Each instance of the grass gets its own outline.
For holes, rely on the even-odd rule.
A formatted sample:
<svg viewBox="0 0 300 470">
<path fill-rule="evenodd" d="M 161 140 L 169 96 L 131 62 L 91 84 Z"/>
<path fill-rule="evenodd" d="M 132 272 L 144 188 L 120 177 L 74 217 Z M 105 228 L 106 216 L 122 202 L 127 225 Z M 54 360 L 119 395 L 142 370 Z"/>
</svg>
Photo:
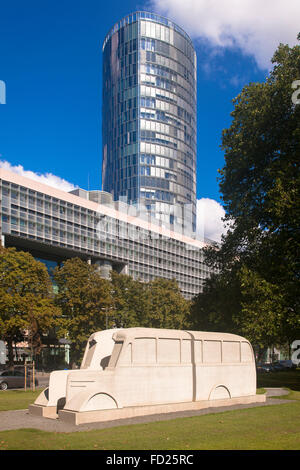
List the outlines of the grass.
<svg viewBox="0 0 300 470">
<path fill-rule="evenodd" d="M 21 409 L 25 409 L 29 407 L 29 404 L 32 404 L 41 392 L 41 390 L 32 391 L 32 390 L 25 391 L 21 389 L 19 390 L 14 390 L 0 391 L 0 411 L 17 410 Z"/>
<path fill-rule="evenodd" d="M 264 387 L 283 387 L 288 389 L 289 395 L 283 397 L 297 401 L 284 404 L 244 409 L 151 423 L 115 427 L 101 430 L 81 431 L 70 433 L 63 433 L 47 432 L 34 429 L 24 429 L 5 431 L 0 432 L 0 449 L 19 450 L 147 450 L 276 450 L 300 450 L 300 428 L 299 424 L 300 412 L 300 371 L 298 371 L 270 373 L 258 376 L 259 393 L 264 393 Z M 25 408 L 34 401 L 39 392 L 8 391 L 0 393 L 0 409 L 12 409 Z"/>
<path fill-rule="evenodd" d="M 205 415 L 159 422 L 116 427 L 108 429 L 69 433 L 52 433 L 31 429 L 23 429 L 0 432 L 0 449 L 19 450 L 138 450 L 259 450 L 295 450 L 300 449 L 300 430 L 299 426 L 300 408 L 300 402 L 284 404 L 267 407 L 252 408 Z"/>
</svg>

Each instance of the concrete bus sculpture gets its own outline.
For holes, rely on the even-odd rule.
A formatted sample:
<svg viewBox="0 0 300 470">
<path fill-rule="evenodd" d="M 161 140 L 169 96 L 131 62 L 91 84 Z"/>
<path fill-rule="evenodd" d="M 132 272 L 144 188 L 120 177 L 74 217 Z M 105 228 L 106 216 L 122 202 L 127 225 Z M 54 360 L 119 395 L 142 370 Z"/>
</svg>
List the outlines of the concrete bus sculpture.
<svg viewBox="0 0 300 470">
<path fill-rule="evenodd" d="M 57 417 L 77 424 L 89 422 L 116 419 L 149 414 L 232 404 L 260 402 L 265 401 L 265 395 L 256 395 L 256 369 L 253 351 L 250 344 L 245 338 L 232 334 L 145 328 L 129 328 L 108 330 L 95 333 L 89 338 L 81 366 L 79 370 L 56 371 L 51 373 L 48 389 L 44 390 L 30 408 L 31 413 L 49 417 Z"/>
</svg>

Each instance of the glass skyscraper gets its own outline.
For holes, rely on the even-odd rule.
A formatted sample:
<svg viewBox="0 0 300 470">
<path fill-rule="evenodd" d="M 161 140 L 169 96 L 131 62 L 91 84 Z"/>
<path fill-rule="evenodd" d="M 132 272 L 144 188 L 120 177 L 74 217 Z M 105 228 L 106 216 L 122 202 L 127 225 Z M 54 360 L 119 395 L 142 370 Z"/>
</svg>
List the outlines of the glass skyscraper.
<svg viewBox="0 0 300 470">
<path fill-rule="evenodd" d="M 144 12 L 137 12 L 127 16 L 114 25 L 105 38 L 103 46 L 103 91 L 102 134 L 103 147 L 102 190 L 112 193 L 114 200 L 122 200 L 132 205 L 142 204 L 149 213 L 166 224 L 182 225 L 184 207 L 188 208 L 194 231 L 196 223 L 196 55 L 191 39 L 181 28 L 168 19 L 155 14 Z"/>
</svg>

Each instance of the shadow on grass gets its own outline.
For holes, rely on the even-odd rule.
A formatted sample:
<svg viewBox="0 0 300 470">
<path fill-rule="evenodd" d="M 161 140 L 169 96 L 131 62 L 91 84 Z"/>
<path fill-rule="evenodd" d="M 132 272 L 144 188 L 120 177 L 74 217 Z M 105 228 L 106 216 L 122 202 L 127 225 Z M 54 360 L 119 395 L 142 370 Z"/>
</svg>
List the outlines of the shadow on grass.
<svg viewBox="0 0 300 470">
<path fill-rule="evenodd" d="M 300 369 L 289 371 L 272 372 L 264 373 L 257 374 L 257 388 L 266 388 L 271 387 L 278 388 L 276 387 L 288 388 L 294 391 L 300 391 Z"/>
</svg>

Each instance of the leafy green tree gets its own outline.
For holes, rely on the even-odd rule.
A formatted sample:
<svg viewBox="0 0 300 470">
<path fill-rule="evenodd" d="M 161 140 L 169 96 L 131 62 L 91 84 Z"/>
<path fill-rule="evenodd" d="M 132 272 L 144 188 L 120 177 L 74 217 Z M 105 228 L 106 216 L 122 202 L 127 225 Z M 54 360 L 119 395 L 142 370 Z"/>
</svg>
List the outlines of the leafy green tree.
<svg viewBox="0 0 300 470">
<path fill-rule="evenodd" d="M 112 285 L 114 304 L 115 325 L 119 327 L 142 327 L 163 328 L 180 329 L 187 325 L 189 309 L 189 302 L 184 299 L 175 280 L 169 280 L 158 278 L 148 283 L 143 283 L 127 275 L 118 274 L 112 271 Z"/>
<path fill-rule="evenodd" d="M 286 311 L 284 299 L 284 291 L 280 286 L 272 284 L 264 279 L 255 271 L 250 270 L 243 265 L 239 273 L 239 278 L 242 297 L 240 315 L 238 315 L 237 321 L 240 325 L 241 331 L 247 338 L 261 348 L 268 346 L 269 347 L 276 344 L 283 344 L 287 339 L 285 323 L 289 321 L 289 311 Z"/>
<path fill-rule="evenodd" d="M 149 292 L 150 307 L 149 312 L 145 321 L 145 326 L 155 328 L 183 329 L 188 327 L 188 322 L 190 303 L 185 299 L 181 293 L 176 280 L 174 279 L 170 280 L 161 278 L 157 278 L 149 283 L 147 287 Z"/>
<path fill-rule="evenodd" d="M 35 354 L 39 352 L 41 345 L 41 334 L 46 332 L 55 325 L 60 315 L 60 309 L 55 306 L 53 300 L 53 291 L 51 281 L 46 268 L 44 264 L 34 259 L 32 255 L 26 252 L 18 251 L 14 248 L 8 248 L 0 247 L 0 335 L 3 340 L 7 342 L 9 366 L 13 366 L 13 344 L 22 338 L 22 331 L 27 332 L 30 339 L 31 347 Z"/>
<path fill-rule="evenodd" d="M 213 274 L 206 282 L 202 293 L 198 294 L 191 303 L 189 319 L 191 329 L 199 331 L 210 331 L 227 332 L 239 334 L 241 333 L 238 325 L 234 320 L 238 315 L 241 309 L 241 295 L 240 284 L 237 278 L 231 272 L 221 275 Z"/>
<path fill-rule="evenodd" d="M 292 83 L 300 77 L 300 46 L 292 47 L 280 44 L 272 59 L 274 66 L 264 83 L 252 83 L 245 87 L 235 100 L 231 126 L 223 132 L 222 145 L 225 155 L 225 164 L 220 173 L 220 187 L 227 220 L 231 225 L 219 250 L 211 249 L 206 250 L 206 259 L 209 265 L 216 267 L 221 271 L 213 283 L 208 281 L 206 291 L 196 300 L 194 316 L 199 304 L 200 310 L 210 297 L 212 304 L 209 311 L 215 310 L 215 316 L 221 324 L 227 321 L 259 343 L 290 341 L 297 338 L 300 332 L 299 291 L 299 264 L 300 176 L 299 167 L 300 145 L 300 106 L 292 102 Z M 218 295 L 225 299 L 228 294 L 228 306 L 222 307 Z M 227 319 L 231 301 L 232 311 L 231 320 Z M 214 301 L 214 292 L 218 294 Z"/>
<path fill-rule="evenodd" d="M 113 311 L 113 319 L 115 327 L 121 327 L 126 328 L 131 327 L 144 326 L 149 310 L 149 295 L 147 285 L 138 280 L 134 280 L 131 276 L 112 271 L 111 276 L 113 303 L 114 310 Z"/>
<path fill-rule="evenodd" d="M 88 337 L 93 333 L 106 328 L 106 322 L 112 306 L 111 285 L 109 281 L 102 278 L 96 265 L 91 265 L 84 261 L 78 258 L 70 258 L 60 267 L 56 267 L 53 274 L 58 290 L 55 301 L 62 311 L 63 317 L 57 332 L 58 336 L 67 338 L 71 343 L 71 360 L 77 362 L 81 357 L 84 351 Z"/>
</svg>

